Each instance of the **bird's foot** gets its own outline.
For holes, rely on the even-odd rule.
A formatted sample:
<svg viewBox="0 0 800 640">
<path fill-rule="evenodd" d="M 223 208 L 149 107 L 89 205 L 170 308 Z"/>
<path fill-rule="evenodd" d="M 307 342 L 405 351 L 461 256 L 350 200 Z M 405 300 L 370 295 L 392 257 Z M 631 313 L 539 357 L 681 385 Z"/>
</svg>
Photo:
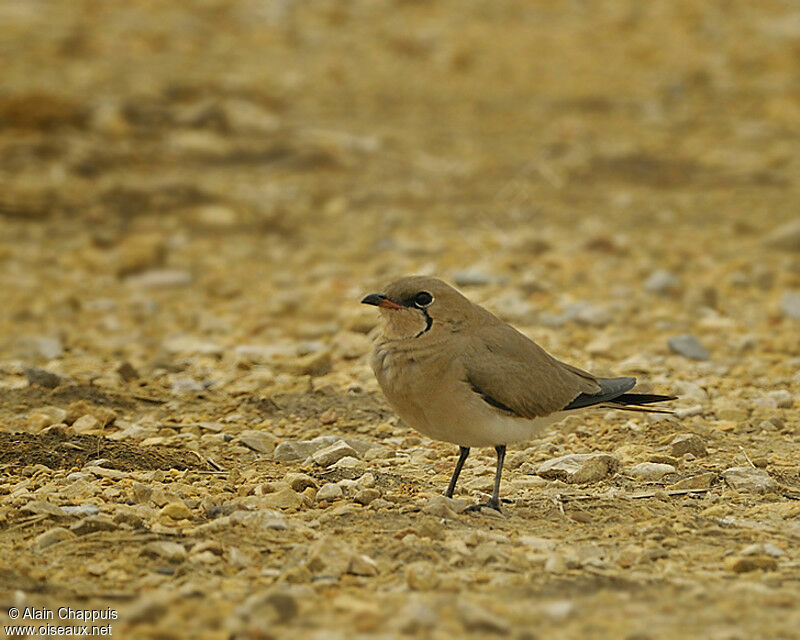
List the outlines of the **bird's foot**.
<svg viewBox="0 0 800 640">
<path fill-rule="evenodd" d="M 475 505 L 471 505 L 465 509 L 465 512 L 479 512 L 483 508 L 488 508 L 496 510 L 498 512 L 502 513 L 499 501 L 490 498 L 487 502 Z"/>
</svg>

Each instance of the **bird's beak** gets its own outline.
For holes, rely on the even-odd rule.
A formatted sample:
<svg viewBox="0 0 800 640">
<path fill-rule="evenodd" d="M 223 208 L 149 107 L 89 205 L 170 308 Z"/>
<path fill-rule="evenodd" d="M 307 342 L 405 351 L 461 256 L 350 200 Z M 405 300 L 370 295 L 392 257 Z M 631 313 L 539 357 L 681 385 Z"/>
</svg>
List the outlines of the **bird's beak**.
<svg viewBox="0 0 800 640">
<path fill-rule="evenodd" d="M 387 309 L 400 309 L 402 306 L 396 303 L 383 294 L 377 293 L 372 293 L 363 298 L 361 303 L 371 305 Z"/>
</svg>

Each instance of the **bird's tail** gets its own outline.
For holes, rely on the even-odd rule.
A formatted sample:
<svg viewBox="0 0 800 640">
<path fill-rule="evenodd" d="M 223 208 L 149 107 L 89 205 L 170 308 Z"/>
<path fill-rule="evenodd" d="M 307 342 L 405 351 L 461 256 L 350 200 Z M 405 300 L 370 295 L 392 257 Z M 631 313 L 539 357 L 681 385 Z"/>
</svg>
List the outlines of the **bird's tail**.
<svg viewBox="0 0 800 640">
<path fill-rule="evenodd" d="M 652 404 L 667 401 L 676 400 L 676 396 L 653 394 L 625 393 L 607 402 L 604 406 L 611 409 L 632 411 L 649 413 L 674 414 L 671 410 L 660 408 L 653 408 L 646 406 Z"/>
</svg>

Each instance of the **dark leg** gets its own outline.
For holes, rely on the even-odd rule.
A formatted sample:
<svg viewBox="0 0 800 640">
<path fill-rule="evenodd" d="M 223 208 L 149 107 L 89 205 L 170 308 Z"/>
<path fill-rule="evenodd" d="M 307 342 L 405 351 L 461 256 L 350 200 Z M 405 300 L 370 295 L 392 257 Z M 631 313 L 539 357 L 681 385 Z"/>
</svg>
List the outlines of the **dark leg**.
<svg viewBox="0 0 800 640">
<path fill-rule="evenodd" d="M 488 507 L 501 512 L 500 506 L 499 491 L 502 471 L 506 449 L 506 445 L 500 445 L 495 447 L 497 455 L 497 465 L 494 486 L 492 496 L 486 503 L 471 506 L 467 508 L 467 511 L 479 510 L 483 507 Z"/>
<path fill-rule="evenodd" d="M 452 475 L 447 489 L 445 493 L 445 497 L 452 498 L 455 487 L 459 476 L 465 462 L 470 452 L 470 448 L 461 446 L 459 449 L 460 450 L 459 457 Z"/>
</svg>

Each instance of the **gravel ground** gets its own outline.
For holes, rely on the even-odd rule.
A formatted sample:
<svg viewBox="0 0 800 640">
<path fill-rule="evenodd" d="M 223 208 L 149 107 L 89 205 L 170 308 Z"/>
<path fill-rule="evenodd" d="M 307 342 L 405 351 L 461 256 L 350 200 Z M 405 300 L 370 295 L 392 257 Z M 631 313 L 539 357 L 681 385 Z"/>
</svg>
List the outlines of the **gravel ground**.
<svg viewBox="0 0 800 640">
<path fill-rule="evenodd" d="M 124 638 L 514 638 L 737 639 L 798 637 L 800 572 L 800 98 L 797 92 L 800 15 L 791 3 L 606 0 L 602 2 L 314 2 L 87 0 L 58 3 L 0 1 L 0 53 L 4 66 L 0 113 L 0 621 L 11 606 L 114 610 L 113 635 Z M 494 451 L 473 451 L 454 500 L 440 496 L 456 459 L 457 447 L 425 439 L 399 422 L 381 396 L 367 361 L 376 312 L 357 301 L 390 280 L 415 272 L 445 278 L 561 358 L 599 374 L 636 375 L 642 390 L 677 394 L 676 416 L 598 411 L 567 418 L 540 439 L 510 448 L 503 485 L 504 514 L 461 513 L 492 488 Z"/>
</svg>

